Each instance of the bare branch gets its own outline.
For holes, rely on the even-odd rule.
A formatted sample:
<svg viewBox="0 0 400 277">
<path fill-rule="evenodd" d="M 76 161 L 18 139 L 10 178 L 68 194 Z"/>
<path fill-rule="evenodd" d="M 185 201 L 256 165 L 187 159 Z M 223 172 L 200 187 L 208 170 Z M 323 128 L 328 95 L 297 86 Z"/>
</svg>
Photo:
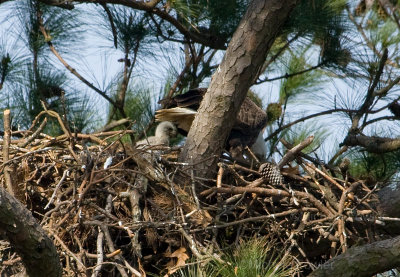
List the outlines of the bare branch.
<svg viewBox="0 0 400 277">
<path fill-rule="evenodd" d="M 36 221 L 28 210 L 17 200 L 0 187 L 0 231 L 7 239 L 16 251 L 21 257 L 29 276 L 62 276 L 62 269 L 58 254 L 54 245 L 41 227 Z"/>
<path fill-rule="evenodd" d="M 374 275 L 400 266 L 400 236 L 393 238 L 357 247 L 353 247 L 344 253 L 330 260 L 316 269 L 316 270 L 309 275 L 309 277 L 336 276 L 348 277 L 353 276 L 361 277 L 374 276 Z"/>
<path fill-rule="evenodd" d="M 345 139 L 342 144 L 348 146 L 361 146 L 365 148 L 368 152 L 377 153 L 384 153 L 394 151 L 400 149 L 400 139 L 385 138 L 379 137 L 371 137 L 363 135 L 359 135 L 349 134 Z"/>
<path fill-rule="evenodd" d="M 40 14 L 38 14 L 38 20 L 40 29 L 51 51 L 68 70 L 80 80 L 89 87 L 95 91 L 99 94 L 114 106 L 118 108 L 117 103 L 112 99 L 104 92 L 97 88 L 91 83 L 87 80 L 81 75 L 65 61 L 55 48 L 51 41 L 51 37 L 47 32 L 44 26 L 43 25 L 43 21 Z M 123 117 L 127 117 L 123 109 L 119 109 Z"/>
<path fill-rule="evenodd" d="M 105 3 L 102 3 L 101 5 L 105 11 L 109 20 L 113 36 L 114 44 L 114 46 L 117 50 L 118 43 L 117 32 L 112 15 L 111 11 L 110 10 Z"/>
<path fill-rule="evenodd" d="M 294 147 L 289 150 L 288 151 L 278 164 L 278 167 L 281 169 L 286 164 L 295 159 L 299 152 L 300 152 L 309 145 L 311 144 L 314 139 L 314 136 L 309 136 L 303 141 Z"/>
</svg>

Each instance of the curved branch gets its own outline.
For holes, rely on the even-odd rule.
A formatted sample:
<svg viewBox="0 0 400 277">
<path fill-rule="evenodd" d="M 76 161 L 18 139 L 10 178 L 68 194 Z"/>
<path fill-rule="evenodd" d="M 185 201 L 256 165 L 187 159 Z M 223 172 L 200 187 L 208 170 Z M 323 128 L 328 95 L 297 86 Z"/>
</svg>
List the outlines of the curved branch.
<svg viewBox="0 0 400 277">
<path fill-rule="evenodd" d="M 282 169 L 284 165 L 285 165 L 291 161 L 296 158 L 296 157 L 301 151 L 312 143 L 314 139 L 314 137 L 313 135 L 308 137 L 307 138 L 297 145 L 289 149 L 285 155 L 283 157 L 278 164 L 278 168 L 281 169 Z"/>
<path fill-rule="evenodd" d="M 395 116 L 384 116 L 377 118 L 369 120 L 370 121 L 365 122 L 365 124 L 363 124 L 363 128 L 364 127 L 371 124 L 384 120 L 392 121 L 397 120 L 399 120 L 399 117 Z"/>
<path fill-rule="evenodd" d="M 310 277 L 335 276 L 350 277 L 354 276 L 361 277 L 373 276 L 378 273 L 384 272 L 400 266 L 400 236 L 393 238 L 357 247 L 352 247 L 346 252 L 330 260 L 316 269 L 316 270 L 309 275 Z"/>
<path fill-rule="evenodd" d="M 320 116 L 325 115 L 331 114 L 337 112 L 343 112 L 348 113 L 357 112 L 357 110 L 341 109 L 333 109 L 329 110 L 321 112 L 314 114 L 312 114 L 296 120 L 280 127 L 277 129 L 271 134 L 266 138 L 265 137 L 264 141 L 268 141 L 269 140 L 273 137 L 275 136 L 283 130 L 292 126 L 296 124 L 307 120 L 312 118 Z"/>
<path fill-rule="evenodd" d="M 190 38 L 192 41 L 208 46 L 212 48 L 224 50 L 226 49 L 226 40 L 221 36 L 211 36 L 208 34 L 199 32 L 196 30 L 190 30 L 187 28 L 173 16 L 166 11 L 162 9 L 156 7 L 160 0 L 143 1 L 121 0 L 76 0 L 75 3 L 86 3 L 109 4 L 117 4 L 132 8 L 139 10 L 146 11 L 150 13 L 155 14 L 161 18 L 165 20 L 171 24 L 183 35 Z M 59 6 L 66 1 L 52 0 L 39 0 L 46 4 L 50 5 Z"/>
<path fill-rule="evenodd" d="M 365 148 L 368 152 L 377 153 L 382 153 L 391 152 L 400 149 L 400 139 L 397 139 L 367 136 L 363 135 L 357 135 L 349 134 L 343 141 L 342 145 L 351 146 L 361 146 Z"/>
<path fill-rule="evenodd" d="M 0 231 L 7 239 L 21 258 L 25 266 L 28 275 L 32 277 L 47 276 L 62 276 L 62 269 L 58 254 L 54 245 L 45 232 L 33 217 L 31 213 L 17 200 L 0 187 Z"/>
<path fill-rule="evenodd" d="M 273 78 L 266 78 L 262 80 L 258 80 L 255 84 L 260 84 L 265 82 L 269 82 L 282 79 L 286 79 L 299 75 L 309 72 L 318 68 L 324 65 L 324 62 L 321 62 L 316 65 L 306 69 L 296 72 L 288 74 L 287 72 L 286 74 Z"/>
<path fill-rule="evenodd" d="M 122 117 L 127 117 L 123 109 L 123 108 L 118 107 L 117 103 L 112 99 L 104 92 L 97 88 L 91 83 L 87 80 L 81 75 L 64 60 L 55 48 L 51 41 L 51 37 L 47 32 L 43 24 L 43 21 L 40 14 L 38 14 L 38 19 L 40 31 L 41 31 L 51 51 L 68 70 L 80 80 L 89 87 L 95 91 L 99 94 L 115 107 L 118 108 L 121 113 Z"/>
<path fill-rule="evenodd" d="M 309 200 L 314 206 L 328 217 L 333 215 L 331 211 L 325 206 L 316 198 L 311 194 L 305 192 L 297 191 L 293 191 L 291 195 L 291 193 L 284 190 L 278 189 L 272 189 L 256 187 L 214 187 L 210 189 L 202 192 L 201 191 L 200 195 L 204 196 L 213 192 L 221 193 L 236 194 L 253 193 L 258 195 L 267 196 L 273 196 L 281 198 L 286 197 L 291 197 L 295 196 L 305 198 Z"/>
<path fill-rule="evenodd" d="M 114 45 L 115 48 L 117 49 L 118 44 L 117 31 L 114 23 L 113 16 L 110 10 L 105 3 L 101 4 L 101 5 L 106 13 L 107 16 L 110 23 L 111 30 L 112 30 Z"/>
</svg>

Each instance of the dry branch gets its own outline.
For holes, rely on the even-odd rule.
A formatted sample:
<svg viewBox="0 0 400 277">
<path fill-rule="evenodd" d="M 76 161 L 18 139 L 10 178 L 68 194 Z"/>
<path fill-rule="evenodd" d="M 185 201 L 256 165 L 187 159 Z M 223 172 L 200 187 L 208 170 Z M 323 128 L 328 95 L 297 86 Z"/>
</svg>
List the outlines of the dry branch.
<svg viewBox="0 0 400 277">
<path fill-rule="evenodd" d="M 10 109 L 9 111 L 8 109 L 4 111 L 4 130 L 3 151 L 3 167 L 6 186 L 7 189 L 9 193 L 13 196 L 15 196 L 15 194 L 13 186 L 11 177 L 10 172 L 12 172 L 12 168 L 8 165 L 5 164 L 9 161 L 9 151 L 11 135 L 11 126 L 10 128 L 11 123 L 10 114 Z"/>
<path fill-rule="evenodd" d="M 219 171 L 216 180 L 203 179 L 194 177 L 193 164 L 176 162 L 181 148 L 157 147 L 138 149 L 131 145 L 122 144 L 120 138 L 129 131 L 116 131 L 88 134 L 65 133 L 57 137 L 53 137 L 32 131 L 38 124 L 37 119 L 30 130 L 19 132 L 26 139 L 10 140 L 9 159 L 0 161 L 3 167 L 11 164 L 16 167 L 12 178 L 18 182 L 17 195 L 25 195 L 21 199 L 40 221 L 42 226 L 51 234 L 63 262 L 65 275 L 81 274 L 100 276 L 106 271 L 126 276 L 143 276 L 147 270 L 154 270 L 153 265 L 167 263 L 167 254 L 181 248 L 200 259 L 207 259 L 216 254 L 210 249 L 218 249 L 220 239 L 234 244 L 239 237 L 251 237 L 256 233 L 278 241 L 278 247 L 288 247 L 298 259 L 315 265 L 325 261 L 323 257 L 339 255 L 361 241 L 381 239 L 387 233 L 378 231 L 375 235 L 371 230 L 372 226 L 384 227 L 386 223 L 400 222 L 395 212 L 390 215 L 384 212 L 379 214 L 373 209 L 378 190 L 376 185 L 369 187 L 363 182 L 348 179 L 334 170 L 327 171 L 319 161 L 305 162 L 302 157 L 310 159 L 299 151 L 310 142 L 310 138 L 291 150 L 281 161 L 282 182 L 273 186 L 262 178 L 256 168 L 249 168 L 235 164 L 219 163 Z M 3 265 L 11 273 L 16 272 L 19 264 L 10 250 L 0 250 L 6 261 Z M 42 116 L 58 116 L 47 110 Z M 302 171 L 296 169 L 299 165 L 303 167 Z M 92 146 L 85 145 L 89 139 Z"/>
<path fill-rule="evenodd" d="M 351 277 L 367 277 L 372 276 L 378 273 L 381 273 L 400 266 L 400 237 L 376 242 L 362 246 L 351 248 L 346 252 L 334 258 L 323 264 L 308 276 L 310 277 L 334 276 Z"/>
<path fill-rule="evenodd" d="M 28 210 L 17 200 L 0 187 L 0 231 L 7 239 L 11 244 L 15 250 L 20 256 L 29 276 L 33 277 L 38 276 L 62 276 L 62 268 L 60 263 L 58 254 L 54 245 L 40 225 L 36 221 Z"/>
</svg>

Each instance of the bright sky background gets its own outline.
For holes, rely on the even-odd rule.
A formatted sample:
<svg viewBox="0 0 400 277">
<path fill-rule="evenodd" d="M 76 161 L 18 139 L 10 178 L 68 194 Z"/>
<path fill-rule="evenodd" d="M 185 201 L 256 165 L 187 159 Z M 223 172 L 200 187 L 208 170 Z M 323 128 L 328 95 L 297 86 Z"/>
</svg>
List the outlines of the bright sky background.
<svg viewBox="0 0 400 277">
<path fill-rule="evenodd" d="M 122 70 L 123 64 L 116 61 L 124 56 L 118 51 L 109 46 L 112 44 L 94 33 L 92 29 L 97 27 L 93 22 L 93 17 L 88 15 L 86 19 L 89 31 L 85 35 L 85 40 L 80 44 L 79 59 L 73 59 L 64 54 L 63 57 L 82 75 L 98 87 L 103 90 L 108 82 Z M 182 66 L 182 50 L 179 45 L 174 46 L 176 49 L 167 58 L 162 56 L 159 45 L 155 44 L 154 51 L 157 55 L 140 60 L 134 70 L 133 76 L 136 76 L 140 82 L 145 82 L 147 86 L 151 87 L 154 92 L 156 98 L 167 77 L 168 59 L 174 63 L 176 70 L 181 70 Z M 299 117 L 312 112 L 317 112 L 328 108 L 329 102 L 333 103 L 336 94 L 345 94 L 351 92 L 354 88 L 340 81 L 334 82 L 327 82 L 321 90 L 315 92 L 319 97 L 309 99 L 305 101 L 292 102 L 288 110 L 291 112 L 293 118 Z M 343 118 L 335 116 L 325 116 L 314 120 L 316 124 L 331 130 L 330 133 L 322 147 L 324 152 L 332 153 L 333 147 L 343 140 L 349 121 L 344 122 Z M 277 101 L 280 81 L 252 87 L 263 100 L 265 108 L 269 102 Z M 96 103 L 97 111 L 94 112 L 106 115 L 107 102 L 101 97 L 81 83 L 76 77 L 68 73 L 75 86 L 91 96 Z M 17 25 L 9 18 L 0 18 L 0 30 L 1 40 L 9 43 L 15 39 L 15 34 L 11 30 Z M 0 14 L 5 15 L 9 10 L 9 6 L 12 2 L 0 5 Z M 51 54 L 54 64 L 62 70 L 67 71 L 52 54 Z M 81 7 L 87 8 L 88 4 Z M 320 107 L 321 103 L 325 107 Z M 333 108 L 331 104 L 329 108 Z"/>
</svg>

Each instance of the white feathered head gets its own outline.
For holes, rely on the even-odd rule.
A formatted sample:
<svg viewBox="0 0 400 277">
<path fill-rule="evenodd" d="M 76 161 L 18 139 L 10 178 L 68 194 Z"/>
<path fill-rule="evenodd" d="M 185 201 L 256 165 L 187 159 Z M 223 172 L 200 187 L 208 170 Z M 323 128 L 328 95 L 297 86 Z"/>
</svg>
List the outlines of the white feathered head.
<svg viewBox="0 0 400 277">
<path fill-rule="evenodd" d="M 155 136 L 158 137 L 175 137 L 177 134 L 177 130 L 176 126 L 172 123 L 168 121 L 162 121 L 157 127 L 155 132 Z"/>
</svg>

